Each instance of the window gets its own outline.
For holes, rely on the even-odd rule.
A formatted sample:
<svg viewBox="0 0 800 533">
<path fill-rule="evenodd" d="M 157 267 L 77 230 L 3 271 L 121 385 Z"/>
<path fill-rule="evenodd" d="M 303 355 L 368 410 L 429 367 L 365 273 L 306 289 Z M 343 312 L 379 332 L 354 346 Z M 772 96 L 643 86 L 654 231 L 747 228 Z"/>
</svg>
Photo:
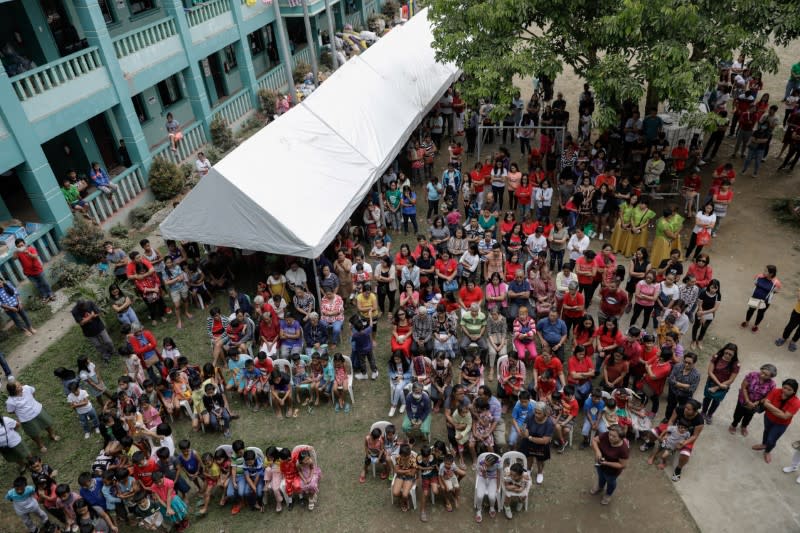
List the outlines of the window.
<svg viewBox="0 0 800 533">
<path fill-rule="evenodd" d="M 227 46 L 223 49 L 225 58 L 225 68 L 226 72 L 227 72 L 237 67 L 237 63 L 235 46 L 236 45 L 232 44 Z"/>
<path fill-rule="evenodd" d="M 149 118 L 149 117 L 145 103 L 145 101 L 141 93 L 139 93 L 131 98 L 137 117 L 140 123 L 146 122 Z"/>
<path fill-rule="evenodd" d="M 154 0 L 128 0 L 129 7 L 131 15 L 137 15 L 153 10 L 157 8 L 156 1 Z"/>
<path fill-rule="evenodd" d="M 260 29 L 248 35 L 248 43 L 252 56 L 262 53 L 265 49 L 265 43 L 263 33 Z"/>
<path fill-rule="evenodd" d="M 163 106 L 166 107 L 171 105 L 178 101 L 182 98 L 179 81 L 176 75 L 173 75 L 157 84 L 157 89 Z"/>
<path fill-rule="evenodd" d="M 111 0 L 99 0 L 99 4 L 104 20 L 107 25 L 112 24 L 116 22 L 115 18 L 115 14 L 113 10 L 110 5 Z"/>
</svg>

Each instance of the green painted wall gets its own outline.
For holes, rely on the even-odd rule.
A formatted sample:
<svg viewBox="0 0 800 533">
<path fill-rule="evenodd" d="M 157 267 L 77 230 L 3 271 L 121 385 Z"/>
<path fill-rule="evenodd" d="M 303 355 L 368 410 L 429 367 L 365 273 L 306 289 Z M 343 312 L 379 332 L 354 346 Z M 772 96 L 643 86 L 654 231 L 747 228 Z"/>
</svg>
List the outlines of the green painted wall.
<svg viewBox="0 0 800 533">
<path fill-rule="evenodd" d="M 82 147 L 82 142 L 77 132 L 73 129 L 55 137 L 41 146 L 56 179 L 60 182 L 70 169 L 75 169 L 78 174 L 86 174 L 89 166 L 89 159 Z M 68 156 L 63 149 L 65 145 L 70 147 L 70 153 Z"/>
<path fill-rule="evenodd" d="M 0 36 L 2 36 L 2 43 L 0 46 L 5 47 L 5 42 L 10 42 L 19 54 L 24 56 L 40 65 L 46 63 L 45 56 L 42 47 L 39 43 L 36 35 L 39 31 L 35 31 L 28 16 L 22 6 L 22 2 L 11 2 L 7 3 L 0 3 Z M 23 41 L 21 44 L 16 42 L 15 37 L 15 32 L 19 33 Z M 48 31 L 46 27 L 42 30 Z"/>
<path fill-rule="evenodd" d="M 108 5 L 114 14 L 115 22 L 107 25 L 110 34 L 112 39 L 117 36 L 128 32 L 145 25 L 152 23 L 167 15 L 160 0 L 157 2 L 158 8 L 135 16 L 131 15 L 128 2 L 123 0 L 123 7 L 118 7 L 118 0 L 108 0 Z"/>
<path fill-rule="evenodd" d="M 165 125 L 167 112 L 172 112 L 176 120 L 183 125 L 193 121 L 193 116 L 188 97 L 184 96 L 180 101 L 174 104 L 167 109 L 164 109 L 159 98 L 157 88 L 154 86 L 147 89 L 141 93 L 148 113 L 148 119 L 142 124 L 142 128 L 149 147 L 166 140 L 166 134 Z"/>
</svg>

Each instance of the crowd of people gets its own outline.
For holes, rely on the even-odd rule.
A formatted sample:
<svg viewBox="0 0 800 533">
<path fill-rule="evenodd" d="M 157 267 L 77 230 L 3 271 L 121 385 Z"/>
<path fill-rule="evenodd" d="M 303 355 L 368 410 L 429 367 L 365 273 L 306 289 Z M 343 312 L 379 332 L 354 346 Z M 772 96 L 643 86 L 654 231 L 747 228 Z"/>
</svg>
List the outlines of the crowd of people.
<svg viewBox="0 0 800 533">
<path fill-rule="evenodd" d="M 89 356 L 54 372 L 85 439 L 101 434 L 104 450 L 77 480 L 77 493 L 27 447 L 20 430 L 45 454 L 44 435 L 59 440 L 33 386 L 9 379 L 7 411 L 17 418 L 3 417 L 2 455 L 31 473 L 31 484 L 21 474 L 6 495 L 29 530 L 116 531 L 122 521 L 153 530 L 167 524 L 180 531 L 188 527 L 191 486 L 199 493 L 195 515 L 206 515 L 215 488 L 221 488 L 220 505 L 263 511 L 271 489 L 278 513 L 298 495 L 314 510 L 321 474 L 313 447 L 257 449 L 237 440 L 201 454 L 183 437 L 174 445 L 173 427 L 183 417 L 194 431 L 217 432 L 228 441 L 237 418 L 271 407 L 276 418 L 295 418 L 327 401 L 337 413 L 351 414 L 354 384 L 385 374 L 390 391 L 387 421 L 367 433 L 359 482 L 366 483 L 370 467 L 392 479 L 392 493 L 406 512 L 420 482 L 420 519 L 428 521 L 428 494 L 441 495 L 446 511 L 459 507 L 463 478 L 474 475 L 476 490 L 475 520 L 481 523 L 487 499 L 490 517 L 523 509 L 532 484 L 544 484 L 544 469 L 551 456 L 577 447 L 593 450 L 596 479 L 592 492 L 608 505 L 639 439 L 644 461 L 663 469 L 673 461 L 672 481 L 679 481 L 702 432 L 729 391 L 739 389 L 729 433 L 746 435 L 754 415 L 765 414 L 761 451 L 766 462 L 800 406 L 797 380 L 780 375 L 776 366 L 746 360 L 732 341 L 715 350 L 705 367 L 697 368 L 707 333 L 722 303 L 722 283 L 714 277 L 708 248 L 731 204 L 736 173 L 731 163 L 718 165 L 705 189 L 699 170 L 718 150 L 716 131 L 704 149 L 699 136 L 670 148 L 654 109 L 641 120 L 635 107 L 626 107 L 618 129 L 605 131 L 594 140 L 584 120 L 579 135 L 536 127 L 569 123 L 566 100 L 516 99 L 499 138 L 521 141 L 518 161 L 504 145 L 468 170 L 463 158 L 474 150 L 476 123 L 490 121 L 491 103 L 467 107 L 454 87 L 449 90 L 382 179 L 383 192 L 372 191 L 327 251 L 313 262 L 279 258 L 251 288 L 235 285 L 235 270 L 263 271 L 261 254 L 167 240 L 164 252 L 145 239 L 138 250 L 121 250 L 112 241 L 105 244 L 110 314 L 89 300 L 78 300 L 71 314 L 104 363 L 121 355 L 127 368 L 112 391 Z M 777 106 L 763 108 L 758 118 L 736 102 L 731 131 L 757 166 L 765 155 L 758 132 L 773 130 Z M 144 324 L 174 321 L 175 328 L 198 327 L 197 314 L 204 314 L 209 353 L 191 361 L 169 336 L 159 339 Z M 741 326 L 756 333 L 781 284 L 774 264 L 753 278 L 754 287 Z M 21 329 L 33 334 L 12 284 L 0 281 L 0 303 Z M 777 344 L 795 352 L 800 332 L 800 291 L 798 301 Z M 668 174 L 682 180 L 682 198 L 673 206 L 661 196 Z M 713 93 L 713 108 L 724 118 L 736 78 Z M 594 97 L 587 86 L 578 101 L 579 116 L 592 115 Z M 120 322 L 121 343 L 111 339 L 104 320 Z M 447 438 L 433 438 L 432 423 L 439 416 Z M 758 91 L 748 83 L 733 99 L 756 97 Z M 376 345 L 378 328 L 389 330 L 389 342 Z M 36 258 L 22 241 L 16 247 L 33 264 Z M 43 299 L 51 298 L 50 288 L 37 283 Z M 659 218 L 653 208 L 659 201 L 667 206 Z M 689 218 L 689 240 L 683 244 L 684 222 Z"/>
</svg>

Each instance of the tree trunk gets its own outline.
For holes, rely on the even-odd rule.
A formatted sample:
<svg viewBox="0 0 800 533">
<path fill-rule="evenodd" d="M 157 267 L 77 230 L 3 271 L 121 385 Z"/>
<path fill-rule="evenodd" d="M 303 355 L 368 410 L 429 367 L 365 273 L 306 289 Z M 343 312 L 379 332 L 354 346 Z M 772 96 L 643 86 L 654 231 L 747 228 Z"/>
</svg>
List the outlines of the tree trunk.
<svg viewBox="0 0 800 533">
<path fill-rule="evenodd" d="M 653 84 L 648 82 L 645 103 L 645 115 L 647 112 L 647 110 L 654 108 L 658 109 L 659 103 L 660 103 L 657 91 Z"/>
</svg>

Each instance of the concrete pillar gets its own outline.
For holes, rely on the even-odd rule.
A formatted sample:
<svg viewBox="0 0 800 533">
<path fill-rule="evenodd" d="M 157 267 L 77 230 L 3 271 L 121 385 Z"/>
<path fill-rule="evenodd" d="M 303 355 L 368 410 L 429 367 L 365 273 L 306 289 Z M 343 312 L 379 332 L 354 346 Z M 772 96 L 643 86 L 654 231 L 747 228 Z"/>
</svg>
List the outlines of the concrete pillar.
<svg viewBox="0 0 800 533">
<path fill-rule="evenodd" d="M 26 13 L 37 37 L 37 40 L 45 57 L 46 62 L 54 61 L 61 57 L 57 45 L 47 22 L 46 17 L 39 1 L 34 2 L 21 2 L 22 6 Z"/>
<path fill-rule="evenodd" d="M 251 103 L 254 109 L 258 109 L 258 100 L 257 95 L 258 89 L 256 76 L 251 53 L 249 47 L 248 37 L 243 20 L 243 6 L 241 2 L 232 2 L 232 12 L 240 36 L 239 42 L 234 44 L 236 53 L 237 62 L 243 86 L 249 90 Z M 261 31 L 260 29 L 255 31 Z"/>
<path fill-rule="evenodd" d="M 130 90 L 116 56 L 111 38 L 97 0 L 74 0 L 74 7 L 85 33 L 86 38 L 91 46 L 97 46 L 103 62 L 107 67 L 111 81 L 117 95 L 119 103 L 114 109 L 114 116 L 120 129 L 133 164 L 142 164 L 145 176 L 150 165 L 151 157 L 149 147 L 137 117 L 131 98 Z M 83 141 L 84 135 L 78 130 L 82 138 L 82 145 L 87 146 Z M 91 159 L 99 156 L 94 156 L 87 152 L 87 156 Z M 91 138 L 88 126 L 84 125 L 88 133 Z"/>
<path fill-rule="evenodd" d="M 6 204 L 0 195 L 0 220 L 7 220 L 11 218 L 12 218 L 12 216 Z"/>
<path fill-rule="evenodd" d="M 198 60 L 192 52 L 193 48 L 189 25 L 184 12 L 184 8 L 181 0 L 162 0 L 164 8 L 168 14 L 174 17 L 177 33 L 180 38 L 189 66 L 186 70 L 182 72 L 187 94 L 196 120 L 201 122 L 205 132 L 206 138 L 210 140 L 210 131 L 209 126 L 211 118 L 211 105 L 204 84 Z"/>
<path fill-rule="evenodd" d="M 4 69 L 0 69 L 0 101 L 4 102 L 0 112 L 10 132 L 15 139 L 26 162 L 17 168 L 21 183 L 26 191 L 33 207 L 42 221 L 56 225 L 56 233 L 59 238 L 72 224 L 72 213 L 61 192 L 60 187 L 35 134 L 31 127 Z"/>
<path fill-rule="evenodd" d="M 89 162 L 89 165 L 95 161 L 100 163 L 105 169 L 105 164 L 98 148 L 92 132 L 87 122 L 80 123 L 74 129 L 86 158 Z M 84 168 L 76 169 L 79 174 L 81 173 L 88 174 L 89 168 Z"/>
<path fill-rule="evenodd" d="M 297 104 L 297 98 L 293 80 L 293 70 L 291 61 L 292 57 L 289 47 L 289 42 L 285 22 L 281 16 L 279 3 L 274 0 L 273 5 L 275 16 L 274 28 L 278 43 L 278 48 L 280 60 L 284 66 L 285 76 L 287 80 L 288 88 L 288 92 L 290 99 L 293 104 Z"/>
</svg>

